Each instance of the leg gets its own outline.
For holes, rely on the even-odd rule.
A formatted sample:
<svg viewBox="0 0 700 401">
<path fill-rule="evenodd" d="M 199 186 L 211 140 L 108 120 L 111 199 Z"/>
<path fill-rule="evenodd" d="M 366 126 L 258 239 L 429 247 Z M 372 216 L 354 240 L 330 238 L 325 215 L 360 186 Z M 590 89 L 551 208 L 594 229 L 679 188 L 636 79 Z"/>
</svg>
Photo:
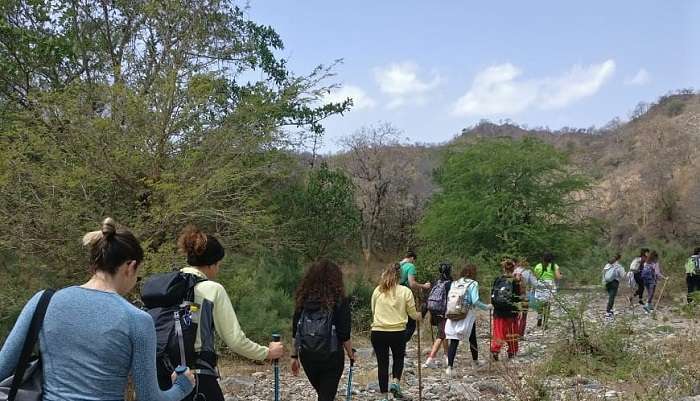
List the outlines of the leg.
<svg viewBox="0 0 700 401">
<path fill-rule="evenodd" d="M 323 382 L 324 377 L 324 372 L 327 368 L 324 364 L 312 359 L 305 358 L 303 351 L 299 356 L 302 367 L 310 383 L 318 395 L 320 393 L 320 389 Z"/>
<path fill-rule="evenodd" d="M 449 340 L 448 354 L 447 352 L 448 358 L 448 365 L 449 367 L 453 367 L 455 358 L 457 353 L 458 347 L 460 341 L 455 339 L 454 339 Z"/>
<path fill-rule="evenodd" d="M 527 321 L 528 311 L 526 308 L 522 313 L 519 320 L 519 325 L 518 330 L 520 337 L 524 337 Z"/>
<path fill-rule="evenodd" d="M 405 338 L 401 337 L 401 332 L 397 332 L 398 335 L 393 336 L 389 345 L 391 349 L 393 362 L 392 367 L 392 376 L 397 382 L 400 381 L 402 375 L 404 364 L 406 345 Z"/>
<path fill-rule="evenodd" d="M 472 326 L 472 327 L 469 339 L 470 349 L 471 354 L 473 362 L 478 360 L 478 349 L 476 331 L 476 321 Z"/>
<path fill-rule="evenodd" d="M 692 275 L 692 278 L 691 283 L 693 284 L 693 288 L 691 292 L 691 302 L 693 302 L 695 297 L 697 297 L 697 292 L 700 291 L 700 275 Z"/>
<path fill-rule="evenodd" d="M 491 350 L 492 354 L 498 354 L 502 348 L 505 338 L 505 327 L 506 323 L 504 318 L 494 316 L 493 321 L 493 328 L 491 344 Z"/>
<path fill-rule="evenodd" d="M 637 295 L 639 299 L 639 303 L 643 303 L 643 296 L 645 285 L 640 272 L 638 272 L 634 274 L 635 283 L 636 281 L 637 285 L 637 292 L 634 294 Z"/>
<path fill-rule="evenodd" d="M 428 359 L 432 360 L 436 355 L 439 350 L 442 343 L 442 340 L 438 338 L 434 342 L 428 357 Z"/>
<path fill-rule="evenodd" d="M 648 305 L 652 305 L 653 299 L 655 292 L 656 283 L 649 283 L 647 286 L 647 303 Z"/>
<path fill-rule="evenodd" d="M 515 317 L 511 318 L 506 318 L 506 329 L 507 349 L 508 357 L 511 358 L 517 354 L 518 350 L 518 340 L 517 321 Z"/>
<path fill-rule="evenodd" d="M 344 367 L 344 351 L 336 352 L 336 355 L 331 358 L 331 362 L 326 363 L 326 367 L 319 389 L 317 389 L 318 397 L 318 401 L 334 401 L 336 397 L 339 383 L 343 373 Z"/>
<path fill-rule="evenodd" d="M 551 305 L 549 301 L 548 301 L 544 303 L 543 303 L 542 307 L 543 315 L 542 314 L 543 320 L 543 330 L 547 330 L 548 324 L 549 319 L 551 311 Z"/>
<path fill-rule="evenodd" d="M 692 292 L 694 292 L 694 284 L 693 275 L 692 275 L 688 273 L 686 275 L 687 295 L 687 303 L 689 304 L 693 302 L 692 296 Z"/>
<path fill-rule="evenodd" d="M 391 333 L 385 332 L 371 331 L 371 342 L 377 359 L 378 369 L 378 380 L 381 394 L 387 394 L 389 385 L 389 344 L 387 340 Z"/>
</svg>

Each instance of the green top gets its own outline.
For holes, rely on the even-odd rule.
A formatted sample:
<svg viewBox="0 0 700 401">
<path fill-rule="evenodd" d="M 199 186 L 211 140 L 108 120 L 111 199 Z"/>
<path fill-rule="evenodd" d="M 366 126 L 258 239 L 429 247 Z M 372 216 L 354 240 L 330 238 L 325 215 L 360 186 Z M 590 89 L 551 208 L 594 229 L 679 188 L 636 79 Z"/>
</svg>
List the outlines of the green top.
<svg viewBox="0 0 700 401">
<path fill-rule="evenodd" d="M 414 264 L 410 262 L 401 262 L 401 271 L 400 284 L 407 287 L 409 286 L 409 276 L 415 277 L 417 273 L 417 270 Z"/>
<path fill-rule="evenodd" d="M 694 274 L 695 272 L 695 268 L 696 264 L 695 259 L 699 259 L 698 263 L 700 263 L 700 256 L 696 255 L 692 255 L 688 260 L 686 266 L 686 273 L 689 274 Z"/>
<path fill-rule="evenodd" d="M 552 264 L 548 265 L 548 269 L 544 269 L 543 263 L 537 264 L 533 270 L 537 279 L 542 280 L 549 280 L 554 281 L 556 277 L 555 278 L 555 274 L 559 267 L 557 264 Z"/>
</svg>

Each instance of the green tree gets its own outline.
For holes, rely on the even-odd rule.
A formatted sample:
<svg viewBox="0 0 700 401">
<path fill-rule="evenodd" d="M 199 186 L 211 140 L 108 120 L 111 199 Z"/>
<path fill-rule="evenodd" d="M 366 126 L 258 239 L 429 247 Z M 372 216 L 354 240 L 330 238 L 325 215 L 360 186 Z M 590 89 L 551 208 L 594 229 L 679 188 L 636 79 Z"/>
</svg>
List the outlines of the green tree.
<svg viewBox="0 0 700 401">
<path fill-rule="evenodd" d="M 340 258 L 348 257 L 355 248 L 354 241 L 357 237 L 360 220 L 360 213 L 354 203 L 354 186 L 351 179 L 340 170 L 331 170 L 325 162 L 319 168 L 310 170 L 304 182 L 298 187 L 293 189 L 282 199 L 281 203 L 288 211 L 286 226 L 292 231 L 288 235 L 298 241 L 298 248 L 303 254 L 306 260 L 312 261 L 321 257 Z"/>
<path fill-rule="evenodd" d="M 505 139 L 493 139 L 481 140 L 470 146 L 448 149 L 443 165 L 435 172 L 435 181 L 439 187 L 418 227 L 418 234 L 424 245 L 435 258 L 448 257 L 473 257 L 477 255 L 494 258 L 504 254 L 533 257 L 548 249 L 561 254 L 569 252 L 583 233 L 584 222 L 576 215 L 577 202 L 588 187 L 587 179 L 574 171 L 567 163 L 565 155 L 537 139 L 526 138 L 521 140 Z"/>
</svg>

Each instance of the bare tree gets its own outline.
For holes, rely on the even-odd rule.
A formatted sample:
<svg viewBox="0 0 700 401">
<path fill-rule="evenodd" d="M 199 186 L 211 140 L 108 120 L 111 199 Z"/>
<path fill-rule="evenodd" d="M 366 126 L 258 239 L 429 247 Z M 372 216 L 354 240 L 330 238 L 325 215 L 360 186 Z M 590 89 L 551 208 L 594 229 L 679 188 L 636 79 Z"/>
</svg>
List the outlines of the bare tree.
<svg viewBox="0 0 700 401">
<path fill-rule="evenodd" d="M 415 165 L 406 148 L 401 143 L 401 131 L 386 122 L 373 126 L 364 127 L 340 141 L 344 152 L 339 158 L 339 163 L 347 170 L 356 186 L 357 203 L 361 213 L 361 242 L 365 261 L 369 261 L 375 249 L 382 230 L 383 223 L 388 215 L 395 215 L 392 209 L 396 209 L 399 204 L 408 197 L 412 178 L 415 174 Z M 399 211 L 398 215 L 406 215 Z"/>
</svg>

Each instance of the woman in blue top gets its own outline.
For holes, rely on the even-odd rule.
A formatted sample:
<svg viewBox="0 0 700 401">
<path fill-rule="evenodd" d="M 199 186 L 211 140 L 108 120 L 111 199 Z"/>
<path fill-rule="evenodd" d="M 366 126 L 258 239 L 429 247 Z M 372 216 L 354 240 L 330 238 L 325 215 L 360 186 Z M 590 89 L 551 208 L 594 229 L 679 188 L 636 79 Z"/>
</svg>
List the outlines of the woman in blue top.
<svg viewBox="0 0 700 401">
<path fill-rule="evenodd" d="M 130 231 L 116 228 L 115 221 L 107 217 L 100 230 L 85 234 L 83 244 L 89 248 L 89 263 L 92 274 L 91 280 L 81 286 L 68 287 L 55 293 L 48 307 L 39 337 L 39 343 L 44 372 L 43 397 L 45 401 L 71 400 L 76 401 L 111 401 L 124 399 L 128 376 L 132 376 L 138 401 L 178 401 L 186 397 L 193 389 L 194 377 L 189 371 L 173 377 L 174 387 L 164 392 L 158 388 L 155 365 L 156 343 L 154 323 L 149 315 L 133 306 L 122 297 L 133 289 L 137 281 L 137 271 L 145 255 L 138 241 Z M 40 291 L 26 304 L 0 353 L 0 378 L 9 377 L 15 369 L 30 322 L 40 296 Z"/>
</svg>

